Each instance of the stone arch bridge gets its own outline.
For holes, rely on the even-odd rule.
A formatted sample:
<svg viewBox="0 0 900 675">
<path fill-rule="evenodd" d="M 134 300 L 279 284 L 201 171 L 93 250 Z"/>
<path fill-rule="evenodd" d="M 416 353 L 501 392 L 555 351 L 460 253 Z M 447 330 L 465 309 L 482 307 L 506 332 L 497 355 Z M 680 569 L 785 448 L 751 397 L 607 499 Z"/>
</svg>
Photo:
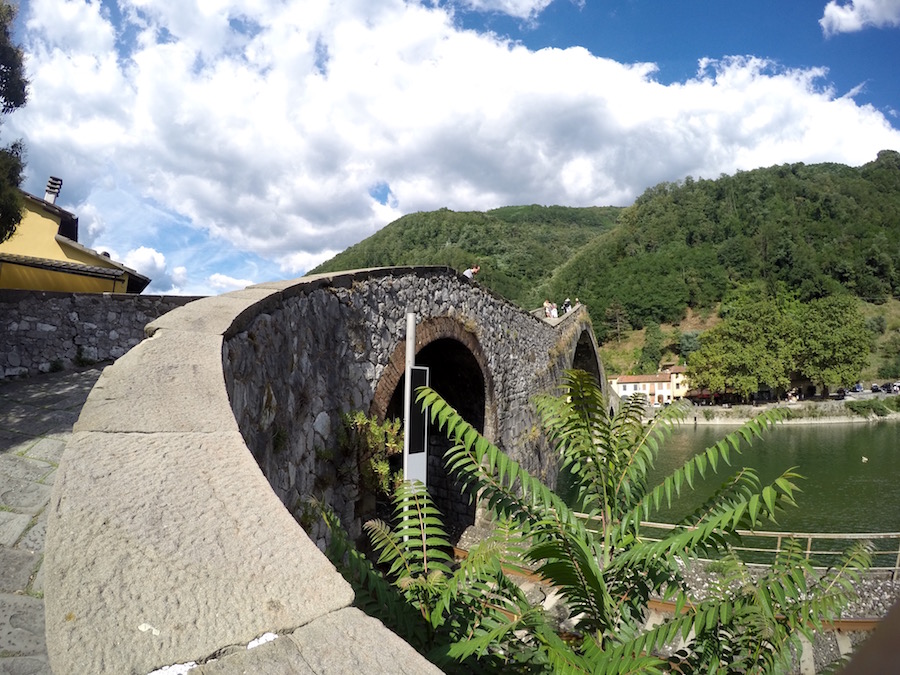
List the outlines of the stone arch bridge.
<svg viewBox="0 0 900 675">
<path fill-rule="evenodd" d="M 168 665 L 219 657 L 218 673 L 254 671 L 247 655 L 229 656 L 231 649 L 271 630 L 287 637 L 252 651 L 285 664 L 338 657 L 323 650 L 323 635 L 343 635 L 340 653 L 359 662 L 277 672 L 319 672 L 350 667 L 360 672 L 404 672 L 427 672 L 427 664 L 379 623 L 350 607 L 353 593 L 319 551 L 326 533 L 307 516 L 307 499 L 314 494 L 330 504 L 353 534 L 365 516 L 352 457 L 342 455 L 336 440 L 342 413 L 359 410 L 382 417 L 396 413 L 402 392 L 407 312 L 416 313 L 416 363 L 431 367 L 432 386 L 492 440 L 533 473 L 554 484 L 557 464 L 537 429 L 534 395 L 555 390 L 565 369 L 576 367 L 591 372 L 606 386 L 587 312 L 582 305 L 553 322 L 522 310 L 446 267 L 412 267 L 362 270 L 259 285 L 184 305 L 147 325 L 147 338 L 103 373 L 85 405 L 63 459 L 52 497 L 44 567 L 47 634 L 53 672 L 147 672 Z M 474 516 L 453 500 L 444 505 L 464 527 Z"/>
</svg>

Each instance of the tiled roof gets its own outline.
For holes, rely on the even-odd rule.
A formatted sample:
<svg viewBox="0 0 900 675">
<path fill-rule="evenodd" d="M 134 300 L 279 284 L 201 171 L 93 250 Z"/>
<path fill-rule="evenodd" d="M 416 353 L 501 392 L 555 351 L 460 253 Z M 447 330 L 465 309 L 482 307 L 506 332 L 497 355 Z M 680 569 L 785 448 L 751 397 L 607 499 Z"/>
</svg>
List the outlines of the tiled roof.
<svg viewBox="0 0 900 675">
<path fill-rule="evenodd" d="M 29 267 L 102 278 L 118 279 L 124 275 L 125 271 L 120 269 L 86 265 L 79 263 L 5 253 L 0 252 L 0 262 L 6 262 Z"/>
</svg>

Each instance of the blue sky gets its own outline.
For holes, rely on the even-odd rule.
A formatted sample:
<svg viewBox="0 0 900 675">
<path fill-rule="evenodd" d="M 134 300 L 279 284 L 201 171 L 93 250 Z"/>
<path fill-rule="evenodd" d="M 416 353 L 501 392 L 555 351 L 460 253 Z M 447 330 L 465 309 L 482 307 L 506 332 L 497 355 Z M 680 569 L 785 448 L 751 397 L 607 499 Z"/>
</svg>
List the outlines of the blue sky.
<svg viewBox="0 0 900 675">
<path fill-rule="evenodd" d="M 512 204 L 625 205 L 653 184 L 792 162 L 834 161 L 856 166 L 872 160 L 880 149 L 900 149 L 900 79 L 890 71 L 900 62 L 900 0 L 683 1 L 677 0 L 406 0 L 21 0 L 16 36 L 25 48 L 31 85 L 29 105 L 7 118 L 1 132 L 6 139 L 21 137 L 28 147 L 27 191 L 40 195 L 50 174 L 65 180 L 58 204 L 79 215 L 81 243 L 110 253 L 154 280 L 147 292 L 213 294 L 268 280 L 295 277 L 406 213 L 432 209 L 483 210 Z"/>
</svg>

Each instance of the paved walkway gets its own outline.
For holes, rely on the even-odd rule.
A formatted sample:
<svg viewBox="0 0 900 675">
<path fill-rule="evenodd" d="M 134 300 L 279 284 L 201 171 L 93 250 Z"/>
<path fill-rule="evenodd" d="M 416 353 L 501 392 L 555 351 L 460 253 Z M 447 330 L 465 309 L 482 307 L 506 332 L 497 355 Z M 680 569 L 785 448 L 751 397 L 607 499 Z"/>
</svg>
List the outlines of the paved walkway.
<svg viewBox="0 0 900 675">
<path fill-rule="evenodd" d="M 46 529 L 47 507 L 56 470 L 69 435 L 89 392 L 99 377 L 102 367 L 46 375 L 0 383 L 0 675 L 50 675 L 44 632 L 43 580 L 41 569 Z"/>
</svg>

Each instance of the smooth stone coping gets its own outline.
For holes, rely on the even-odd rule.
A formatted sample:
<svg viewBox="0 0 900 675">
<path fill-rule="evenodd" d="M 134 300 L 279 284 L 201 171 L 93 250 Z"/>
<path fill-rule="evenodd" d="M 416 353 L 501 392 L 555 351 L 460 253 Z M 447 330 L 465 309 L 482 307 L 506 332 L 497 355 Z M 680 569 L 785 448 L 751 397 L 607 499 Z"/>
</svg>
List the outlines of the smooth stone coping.
<svg viewBox="0 0 900 675">
<path fill-rule="evenodd" d="M 47 651 L 53 673 L 148 673 L 167 665 L 203 661 L 228 651 L 229 656 L 201 667 L 201 672 L 332 673 L 440 672 L 383 625 L 351 608 L 353 590 L 312 542 L 275 495 L 240 435 L 225 389 L 222 361 L 223 337 L 289 295 L 301 294 L 308 284 L 321 285 L 333 276 L 273 284 L 274 288 L 254 287 L 181 306 L 147 326 L 150 337 L 106 369 L 90 394 L 61 461 L 50 501 L 44 570 Z M 229 652 L 270 631 L 284 636 L 237 658 Z M 352 283 L 352 275 L 344 275 L 340 283 Z"/>
</svg>

